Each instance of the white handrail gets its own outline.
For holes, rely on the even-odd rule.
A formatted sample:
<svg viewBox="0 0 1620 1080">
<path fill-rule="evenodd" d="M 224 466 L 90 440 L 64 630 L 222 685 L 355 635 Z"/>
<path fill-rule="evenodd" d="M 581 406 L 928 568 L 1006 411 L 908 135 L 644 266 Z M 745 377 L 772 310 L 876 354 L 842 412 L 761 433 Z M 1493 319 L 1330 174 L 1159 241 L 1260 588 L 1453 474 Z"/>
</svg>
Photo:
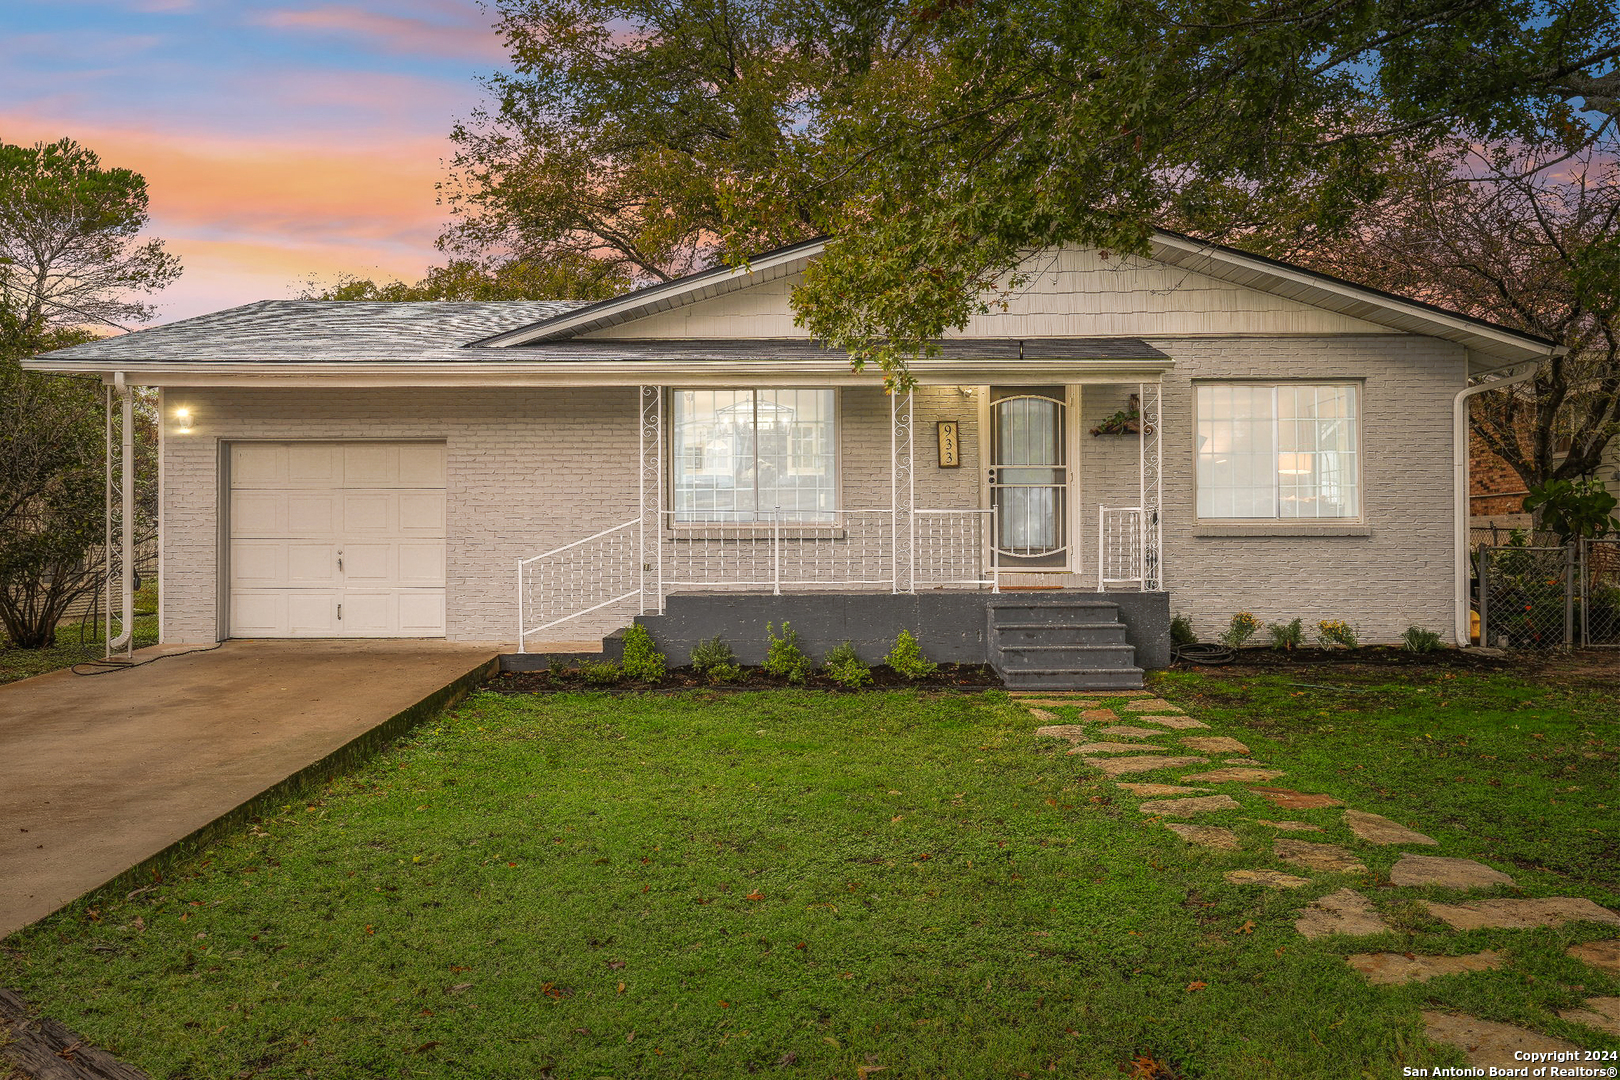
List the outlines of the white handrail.
<svg viewBox="0 0 1620 1080">
<path fill-rule="evenodd" d="M 520 559 L 517 564 L 521 566 L 559 554 L 563 552 L 613 533 L 640 524 L 639 519 L 634 519 L 628 522 L 608 528 L 585 538 L 526 559 Z"/>
</svg>

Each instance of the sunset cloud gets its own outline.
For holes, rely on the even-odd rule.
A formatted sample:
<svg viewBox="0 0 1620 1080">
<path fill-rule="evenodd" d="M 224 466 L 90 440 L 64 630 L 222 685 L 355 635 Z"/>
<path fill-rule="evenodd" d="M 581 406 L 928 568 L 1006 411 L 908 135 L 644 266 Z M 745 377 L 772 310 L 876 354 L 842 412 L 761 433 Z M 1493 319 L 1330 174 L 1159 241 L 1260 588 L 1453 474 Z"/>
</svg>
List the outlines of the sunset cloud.
<svg viewBox="0 0 1620 1080">
<path fill-rule="evenodd" d="M 255 13 L 250 18 L 251 23 L 274 29 L 300 31 L 314 34 L 345 35 L 361 39 L 392 52 L 437 55 L 451 54 L 491 62 L 499 62 L 504 56 L 501 40 L 490 28 L 431 20 L 346 6 L 325 6 L 308 9 L 275 9 Z"/>
</svg>

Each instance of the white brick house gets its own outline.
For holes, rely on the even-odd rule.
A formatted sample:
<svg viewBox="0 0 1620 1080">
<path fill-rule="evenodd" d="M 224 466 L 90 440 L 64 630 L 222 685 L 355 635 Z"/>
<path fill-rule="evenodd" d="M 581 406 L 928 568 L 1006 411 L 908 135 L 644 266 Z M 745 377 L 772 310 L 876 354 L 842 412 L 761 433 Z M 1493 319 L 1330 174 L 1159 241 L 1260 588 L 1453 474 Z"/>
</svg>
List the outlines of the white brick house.
<svg viewBox="0 0 1620 1080">
<path fill-rule="evenodd" d="M 1456 405 L 1470 377 L 1547 357 L 1554 345 L 1514 331 L 1222 247 L 1160 232 L 1149 259 L 1066 249 L 1031 258 L 1032 281 L 1005 310 L 978 317 L 915 368 L 919 389 L 896 399 L 794 326 L 789 293 L 819 241 L 597 304 L 262 302 L 45 355 L 27 366 L 160 387 L 162 406 L 161 634 L 168 643 L 262 636 L 430 636 L 528 644 L 601 635 L 685 592 L 914 594 L 1058 587 L 1075 592 L 1161 592 L 1207 636 L 1242 609 L 1264 620 L 1344 618 L 1372 641 L 1392 641 L 1411 623 L 1452 633 L 1458 612 Z M 1134 413 L 1119 433 L 1089 433 L 1119 412 Z"/>
</svg>

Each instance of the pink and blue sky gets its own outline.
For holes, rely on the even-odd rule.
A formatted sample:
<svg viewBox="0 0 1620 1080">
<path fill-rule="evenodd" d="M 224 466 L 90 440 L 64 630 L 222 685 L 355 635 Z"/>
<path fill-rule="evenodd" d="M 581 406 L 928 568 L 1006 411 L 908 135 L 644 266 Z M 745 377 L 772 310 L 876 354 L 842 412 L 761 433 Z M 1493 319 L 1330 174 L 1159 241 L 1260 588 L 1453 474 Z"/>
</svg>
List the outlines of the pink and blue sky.
<svg viewBox="0 0 1620 1080">
<path fill-rule="evenodd" d="M 414 279 L 438 259 L 433 244 L 448 215 L 436 202 L 435 183 L 443 178 L 451 126 L 481 100 L 476 78 L 497 68 L 505 57 L 490 18 L 474 0 L 343 0 L 333 3 L 242 0 L 5 0 L 0 5 L 0 141 L 27 144 L 70 136 L 99 153 L 104 164 L 132 168 L 148 178 L 154 235 L 163 238 L 186 266 L 180 281 L 156 297 L 160 323 L 259 299 L 296 296 L 311 278 L 329 282 L 343 274 Z"/>
</svg>

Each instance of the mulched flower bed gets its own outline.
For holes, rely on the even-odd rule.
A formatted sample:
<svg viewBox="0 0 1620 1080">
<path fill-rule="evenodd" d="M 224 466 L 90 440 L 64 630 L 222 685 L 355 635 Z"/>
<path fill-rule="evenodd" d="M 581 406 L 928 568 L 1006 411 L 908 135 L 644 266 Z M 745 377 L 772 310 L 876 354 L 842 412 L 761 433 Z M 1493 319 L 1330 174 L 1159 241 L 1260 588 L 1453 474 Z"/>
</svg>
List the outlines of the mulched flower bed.
<svg viewBox="0 0 1620 1080">
<path fill-rule="evenodd" d="M 1303 647 L 1290 650 L 1275 650 L 1263 645 L 1237 648 L 1235 661 L 1217 668 L 1209 668 L 1180 659 L 1172 666 L 1181 670 L 1220 670 L 1228 672 L 1272 671 L 1325 666 L 1376 669 L 1432 669 L 1467 671 L 1494 671 L 1520 666 L 1515 657 L 1491 650 L 1445 648 L 1429 653 L 1415 653 L 1398 646 L 1367 646 L 1355 649 L 1327 649 L 1316 647 Z"/>
<path fill-rule="evenodd" d="M 626 692 L 658 692 L 696 689 L 741 691 L 790 688 L 788 680 L 767 675 L 760 668 L 746 667 L 737 681 L 714 684 L 686 667 L 671 669 L 662 680 L 655 683 L 626 680 L 608 685 L 588 682 L 576 665 L 555 672 L 547 670 L 502 673 L 485 684 L 485 689 L 503 693 Z M 885 665 L 872 667 L 873 682 L 867 689 L 981 690 L 1002 687 L 1002 682 L 990 667 L 982 665 L 941 664 L 933 675 L 916 681 L 905 678 Z M 848 691 L 818 670 L 799 686 L 815 690 Z"/>
</svg>

